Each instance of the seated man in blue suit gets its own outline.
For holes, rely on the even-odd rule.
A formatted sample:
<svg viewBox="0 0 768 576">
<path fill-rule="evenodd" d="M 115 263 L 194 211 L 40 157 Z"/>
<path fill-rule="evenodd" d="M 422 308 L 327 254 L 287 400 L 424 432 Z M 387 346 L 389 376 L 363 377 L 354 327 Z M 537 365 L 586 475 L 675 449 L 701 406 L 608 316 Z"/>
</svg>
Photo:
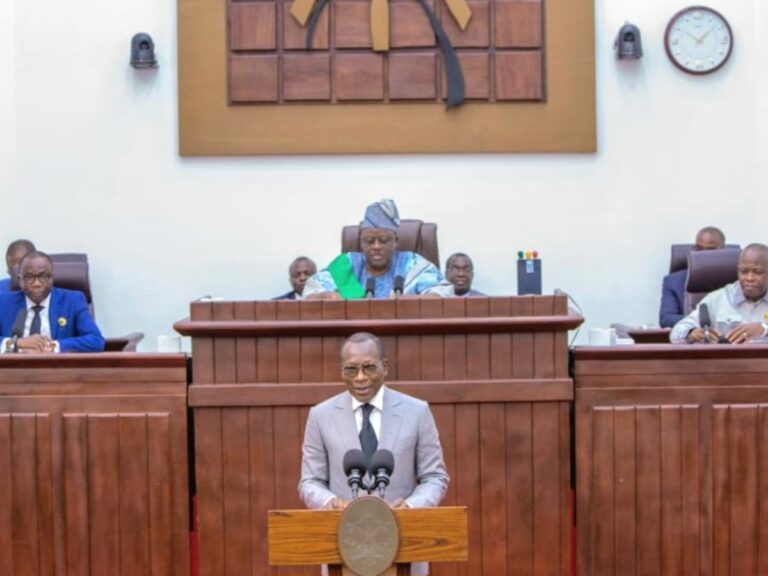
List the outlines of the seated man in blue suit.
<svg viewBox="0 0 768 576">
<path fill-rule="evenodd" d="M 27 254 L 36 250 L 35 246 L 31 241 L 24 239 L 20 239 L 12 242 L 8 247 L 6 253 L 6 263 L 9 276 L 13 274 L 15 269 L 19 264 L 23 257 Z M 0 279 L 0 294 L 4 294 L 11 291 L 11 277 Z"/>
<path fill-rule="evenodd" d="M 49 255 L 35 251 L 24 256 L 19 267 L 20 291 L 0 295 L 0 335 L 3 339 L 0 348 L 0 352 L 43 353 L 71 352 L 96 352 L 103 351 L 105 343 L 103 336 L 90 315 L 84 295 L 80 292 L 53 287 L 53 266 Z"/>
<path fill-rule="evenodd" d="M 687 275 L 687 268 L 670 273 L 663 278 L 662 295 L 659 316 L 659 326 L 664 327 L 672 327 L 684 317 L 684 302 L 685 286 Z M 697 233 L 694 250 L 703 250 L 722 249 L 725 244 L 725 234 L 719 229 L 711 226 L 703 228 Z"/>
</svg>

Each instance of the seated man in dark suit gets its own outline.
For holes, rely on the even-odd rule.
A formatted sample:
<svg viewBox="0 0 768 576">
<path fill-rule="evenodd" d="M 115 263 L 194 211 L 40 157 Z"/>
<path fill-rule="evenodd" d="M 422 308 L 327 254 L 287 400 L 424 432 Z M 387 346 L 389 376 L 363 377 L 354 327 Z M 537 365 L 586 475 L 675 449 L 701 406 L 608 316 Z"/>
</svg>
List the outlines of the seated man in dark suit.
<svg viewBox="0 0 768 576">
<path fill-rule="evenodd" d="M 467 254 L 459 252 L 453 254 L 447 259 L 445 273 L 446 278 L 454 287 L 455 296 L 484 296 L 485 294 L 479 291 L 472 289 L 472 283 L 474 275 L 474 269 L 472 260 Z"/>
<path fill-rule="evenodd" d="M 0 295 L 0 335 L 3 339 L 0 352 L 49 353 L 76 351 L 83 352 L 98 352 L 104 349 L 105 341 L 89 312 L 85 298 L 81 292 L 53 287 L 53 265 L 48 255 L 35 251 L 28 254 L 23 258 L 19 266 L 20 291 Z"/>
<path fill-rule="evenodd" d="M 28 253 L 37 250 L 31 241 L 23 239 L 13 241 L 8 247 L 6 254 L 6 263 L 9 276 L 13 274 L 14 268 L 18 266 L 23 257 Z M 0 294 L 4 294 L 11 291 L 11 278 L 0 279 Z"/>
<path fill-rule="evenodd" d="M 316 264 L 309 258 L 305 256 L 300 256 L 293 260 L 289 268 L 289 280 L 293 290 L 273 299 L 276 300 L 299 300 L 303 298 L 303 292 L 306 281 L 317 272 Z"/>
<path fill-rule="evenodd" d="M 688 270 L 684 269 L 670 273 L 663 278 L 662 295 L 659 316 L 659 325 L 664 328 L 672 327 L 684 317 L 684 304 L 685 284 Z M 703 250 L 722 249 L 725 244 L 725 234 L 719 229 L 711 226 L 703 228 L 697 233 L 694 250 Z"/>
</svg>

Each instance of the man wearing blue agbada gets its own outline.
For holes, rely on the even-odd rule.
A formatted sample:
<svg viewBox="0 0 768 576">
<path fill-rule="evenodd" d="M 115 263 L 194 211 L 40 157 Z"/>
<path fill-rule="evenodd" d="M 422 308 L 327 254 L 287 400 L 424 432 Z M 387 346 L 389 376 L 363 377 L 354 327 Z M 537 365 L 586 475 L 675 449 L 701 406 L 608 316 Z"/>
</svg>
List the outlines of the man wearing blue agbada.
<svg viewBox="0 0 768 576">
<path fill-rule="evenodd" d="M 397 292 L 407 295 L 422 295 L 453 296 L 453 287 L 436 266 L 415 252 L 397 251 L 399 215 L 396 205 L 390 198 L 368 205 L 361 228 L 360 240 L 362 251 L 341 254 L 326 268 L 310 278 L 304 288 L 304 299 L 352 299 L 365 297 L 369 291 L 374 298 L 391 298 Z"/>
</svg>

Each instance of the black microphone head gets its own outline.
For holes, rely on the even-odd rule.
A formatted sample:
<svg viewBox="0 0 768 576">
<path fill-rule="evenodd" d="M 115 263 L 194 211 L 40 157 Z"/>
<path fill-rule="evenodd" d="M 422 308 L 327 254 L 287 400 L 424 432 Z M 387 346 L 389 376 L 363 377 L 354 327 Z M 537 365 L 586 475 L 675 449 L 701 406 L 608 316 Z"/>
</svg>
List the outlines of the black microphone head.
<svg viewBox="0 0 768 576">
<path fill-rule="evenodd" d="M 343 460 L 343 469 L 346 476 L 349 476 L 353 469 L 357 469 L 362 475 L 368 470 L 367 459 L 363 451 L 358 449 L 351 449 L 345 453 Z"/>
<path fill-rule="evenodd" d="M 376 279 L 375 277 L 369 277 L 366 281 L 366 292 L 373 292 L 375 291 Z"/>
<path fill-rule="evenodd" d="M 23 336 L 24 328 L 26 321 L 28 311 L 26 307 L 25 307 L 18 311 L 11 333 L 11 336 L 21 337 Z"/>
<path fill-rule="evenodd" d="M 699 305 L 699 323 L 701 327 L 711 327 L 711 320 L 707 303 L 703 303 Z"/>
<path fill-rule="evenodd" d="M 394 279 L 393 286 L 393 290 L 398 293 L 402 293 L 404 286 L 404 280 L 403 276 L 399 275 L 397 275 Z"/>
<path fill-rule="evenodd" d="M 391 475 L 394 469 L 394 457 L 391 451 L 384 449 L 379 449 L 372 455 L 370 469 L 373 474 L 380 469 L 384 469 L 388 475 Z"/>
</svg>

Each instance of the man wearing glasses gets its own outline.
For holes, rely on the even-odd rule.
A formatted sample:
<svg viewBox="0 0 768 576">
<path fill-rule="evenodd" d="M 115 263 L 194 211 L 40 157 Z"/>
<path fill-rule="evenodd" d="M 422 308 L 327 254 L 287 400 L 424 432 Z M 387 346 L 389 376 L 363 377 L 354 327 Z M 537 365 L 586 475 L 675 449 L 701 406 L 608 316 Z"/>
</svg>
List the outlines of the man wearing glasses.
<svg viewBox="0 0 768 576">
<path fill-rule="evenodd" d="M 20 291 L 0 295 L 0 335 L 3 339 L 0 348 L 1 353 L 15 352 L 35 354 L 65 352 L 99 352 L 103 350 L 105 341 L 89 312 L 85 298 L 81 292 L 53 287 L 53 267 L 50 257 L 43 252 L 35 251 L 27 254 L 20 262 L 19 271 Z"/>
<path fill-rule="evenodd" d="M 344 509 L 353 498 L 343 468 L 343 456 L 351 449 L 363 450 L 368 457 L 377 449 L 387 449 L 394 454 L 394 470 L 385 497 L 392 507 L 436 507 L 444 497 L 449 482 L 435 421 L 426 402 L 387 388 L 384 382 L 388 372 L 389 362 L 377 337 L 368 333 L 355 333 L 347 339 L 341 349 L 341 377 L 348 390 L 313 407 L 309 414 L 304 437 L 301 479 L 299 485 L 300 497 L 308 508 Z"/>
</svg>

